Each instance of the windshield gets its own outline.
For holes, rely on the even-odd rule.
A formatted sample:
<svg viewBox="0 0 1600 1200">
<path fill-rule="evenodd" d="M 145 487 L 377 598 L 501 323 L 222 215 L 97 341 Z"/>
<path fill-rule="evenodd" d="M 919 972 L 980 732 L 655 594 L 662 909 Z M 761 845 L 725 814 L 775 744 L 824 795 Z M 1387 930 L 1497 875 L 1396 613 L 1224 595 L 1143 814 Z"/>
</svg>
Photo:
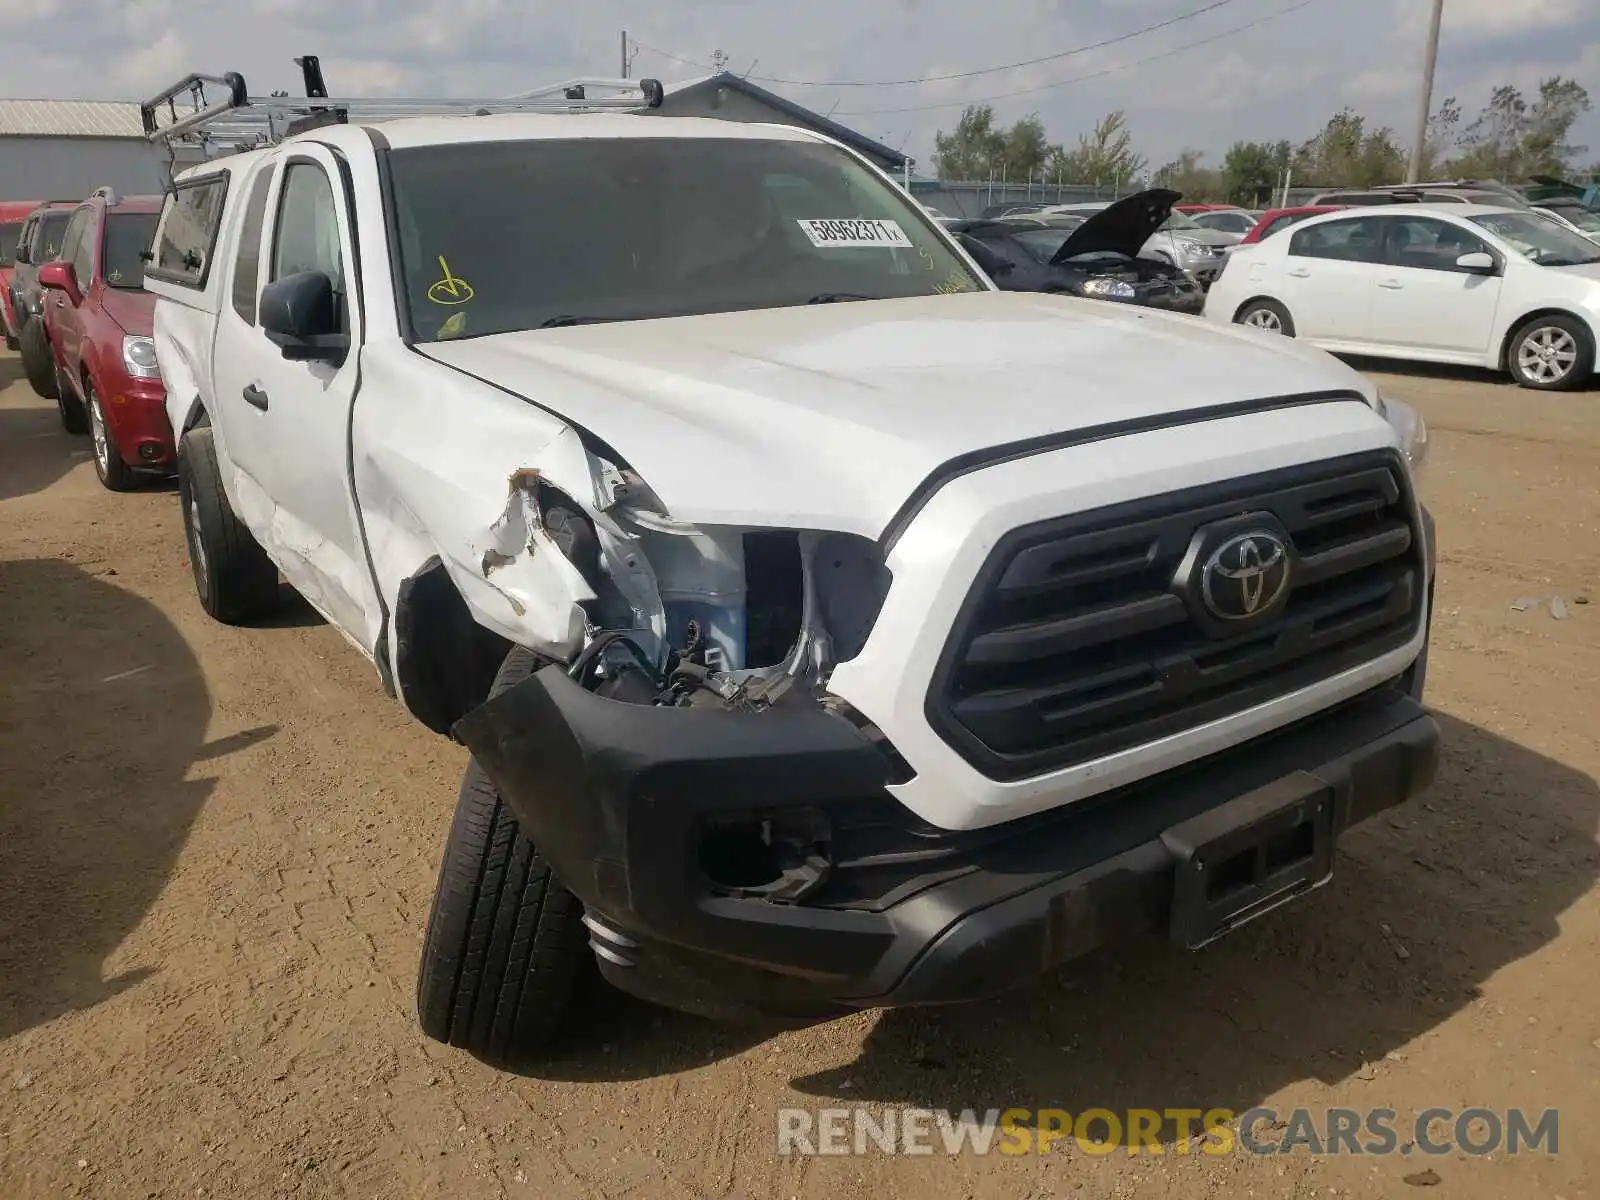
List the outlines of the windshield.
<svg viewBox="0 0 1600 1200">
<path fill-rule="evenodd" d="M 1203 227 L 1186 214 L 1175 211 L 1158 227 L 1163 230 L 1182 229 L 1197 229 Z"/>
<path fill-rule="evenodd" d="M 1536 212 L 1546 211 L 1554 213 L 1587 233 L 1600 232 L 1600 212 L 1592 212 L 1577 207 L 1563 206 L 1558 209 L 1535 209 Z"/>
<path fill-rule="evenodd" d="M 1600 254 L 1595 243 L 1551 219 L 1530 213 L 1509 212 L 1470 216 L 1471 221 L 1499 237 L 1519 253 L 1538 265 L 1554 267 L 1600 262 Z"/>
<path fill-rule="evenodd" d="M 22 223 L 0 223 L 0 267 L 10 267 L 14 265 L 14 251 L 19 238 Z"/>
<path fill-rule="evenodd" d="M 140 256 L 151 248 L 159 213 L 113 213 L 107 219 L 104 236 L 102 271 L 107 284 L 118 289 L 142 290 L 144 281 L 144 262 Z"/>
<path fill-rule="evenodd" d="M 428 341 L 594 321 L 642 319 L 804 304 L 988 290 L 933 229 L 916 204 L 835 147 L 810 141 L 608 137 L 431 146 L 394 151 L 391 160 L 404 289 L 416 340 Z"/>
<path fill-rule="evenodd" d="M 71 217 L 71 212 L 61 212 L 46 215 L 40 219 L 39 226 L 35 233 L 35 246 L 38 251 L 33 257 L 33 266 L 42 265 L 58 258 L 62 249 L 62 238 Z"/>
</svg>

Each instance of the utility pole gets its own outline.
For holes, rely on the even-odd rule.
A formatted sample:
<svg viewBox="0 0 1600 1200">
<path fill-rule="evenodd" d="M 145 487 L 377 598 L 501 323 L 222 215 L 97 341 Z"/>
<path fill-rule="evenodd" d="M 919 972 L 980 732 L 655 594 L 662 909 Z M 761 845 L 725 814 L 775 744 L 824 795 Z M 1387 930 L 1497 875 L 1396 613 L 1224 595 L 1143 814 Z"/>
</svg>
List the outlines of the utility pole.
<svg viewBox="0 0 1600 1200">
<path fill-rule="evenodd" d="M 1419 180 L 1431 108 L 1431 98 L 1433 89 L 1444 0 L 1433 0 L 1429 32 L 1423 70 L 1422 85 L 1406 182 L 1415 184 Z"/>
<path fill-rule="evenodd" d="M 629 74 L 628 36 L 625 29 L 621 33 L 621 78 L 628 79 Z"/>
</svg>

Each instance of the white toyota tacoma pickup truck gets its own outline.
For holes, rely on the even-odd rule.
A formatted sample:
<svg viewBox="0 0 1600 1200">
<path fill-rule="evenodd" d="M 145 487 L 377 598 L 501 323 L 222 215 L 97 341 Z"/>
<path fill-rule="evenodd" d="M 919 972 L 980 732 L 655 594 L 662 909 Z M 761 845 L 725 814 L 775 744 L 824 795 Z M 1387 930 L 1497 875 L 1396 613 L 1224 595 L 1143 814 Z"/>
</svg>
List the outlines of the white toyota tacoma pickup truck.
<svg viewBox="0 0 1600 1200">
<path fill-rule="evenodd" d="M 709 1015 L 820 1018 L 862 1007 L 964 1000 L 1025 984 L 1060 962 L 1143 929 L 1194 948 L 1328 881 L 1342 832 L 1429 784 L 1440 735 L 1422 706 L 1434 543 L 1414 482 L 1427 443 L 1421 421 L 1332 357 L 1288 339 L 1090 300 L 1002 292 L 891 179 L 841 144 L 796 128 L 639 115 L 467 115 L 328 125 L 184 171 L 166 205 L 148 270 L 195 584 L 207 613 L 246 624 L 275 602 L 280 574 L 348 639 L 419 722 L 471 750 L 422 953 L 417 1002 L 425 1031 L 495 1062 L 548 1039 L 586 969 L 641 997 Z"/>
</svg>

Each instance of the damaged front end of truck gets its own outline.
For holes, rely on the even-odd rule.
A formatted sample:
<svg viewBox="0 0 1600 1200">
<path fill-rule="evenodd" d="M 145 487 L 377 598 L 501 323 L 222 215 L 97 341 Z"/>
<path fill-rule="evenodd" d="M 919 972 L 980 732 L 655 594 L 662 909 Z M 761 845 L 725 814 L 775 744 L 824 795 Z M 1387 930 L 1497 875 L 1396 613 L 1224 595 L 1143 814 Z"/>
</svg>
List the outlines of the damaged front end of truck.
<svg viewBox="0 0 1600 1200">
<path fill-rule="evenodd" d="M 884 819 L 920 825 L 884 789 L 910 773 L 873 724 L 826 688 L 832 668 L 859 655 L 887 595 L 890 578 L 878 543 L 857 535 L 826 531 L 691 525 L 675 519 L 643 479 L 626 466 L 587 452 L 591 487 L 577 486 L 572 473 L 529 468 L 511 474 L 505 508 L 475 551 L 477 570 L 524 615 L 563 629 L 555 611 L 536 613 L 529 595 L 536 560 L 556 554 L 582 584 L 567 591 L 582 620 L 581 641 L 563 656 L 553 636 L 538 651 L 547 664 L 467 713 L 452 728 L 490 777 L 526 835 L 588 909 L 586 924 L 603 972 L 637 994 L 667 990 L 680 1008 L 702 984 L 646 979 L 663 964 L 640 954 L 642 937 L 695 945 L 697 924 L 718 923 L 718 906 L 733 904 L 784 925 L 786 908 L 827 896 L 843 857 L 857 862 Z M 791 979 L 778 997 L 761 998 L 762 1013 L 834 1011 L 830 1003 L 796 1002 L 811 986 Z M 701 1011 L 727 1013 L 729 989 L 705 983 Z M 765 924 L 739 922 L 751 962 L 766 957 L 759 935 Z M 840 969 L 838 944 L 817 955 L 818 985 Z M 840 908 L 835 924 L 847 942 L 854 914 Z M 877 956 L 865 943 L 857 967 Z M 733 991 L 751 997 L 750 979 Z"/>
</svg>

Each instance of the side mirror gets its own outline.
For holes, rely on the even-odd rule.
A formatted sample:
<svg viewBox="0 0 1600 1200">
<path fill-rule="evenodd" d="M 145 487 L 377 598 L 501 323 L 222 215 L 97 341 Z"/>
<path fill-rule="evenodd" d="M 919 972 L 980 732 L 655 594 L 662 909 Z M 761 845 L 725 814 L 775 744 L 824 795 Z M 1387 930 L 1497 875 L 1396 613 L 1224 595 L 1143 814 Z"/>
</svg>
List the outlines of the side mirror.
<svg viewBox="0 0 1600 1200">
<path fill-rule="evenodd" d="M 341 364 L 347 356 L 350 344 L 349 336 L 341 331 L 338 299 L 331 280 L 325 273 L 312 271 L 287 275 L 267 285 L 260 294 L 259 305 L 261 323 L 268 339 L 280 348 L 284 358 L 299 361 L 320 361 Z"/>
<path fill-rule="evenodd" d="M 25 243 L 19 243 L 15 250 L 14 257 L 15 263 L 23 265 L 31 265 L 31 255 L 29 246 Z"/>
<path fill-rule="evenodd" d="M 64 293 L 75 307 L 81 302 L 82 295 L 73 265 L 62 261 L 54 261 L 39 267 L 38 281 L 41 288 L 58 290 Z"/>
<path fill-rule="evenodd" d="M 981 241 L 966 234 L 958 234 L 958 240 L 961 245 L 985 273 L 992 277 L 1004 274 L 1014 269 L 1014 264 L 1000 257 Z"/>
<path fill-rule="evenodd" d="M 1455 265 L 1464 271 L 1479 274 L 1493 274 L 1496 269 L 1495 260 L 1491 254 L 1481 251 L 1463 254 L 1455 260 Z"/>
</svg>

